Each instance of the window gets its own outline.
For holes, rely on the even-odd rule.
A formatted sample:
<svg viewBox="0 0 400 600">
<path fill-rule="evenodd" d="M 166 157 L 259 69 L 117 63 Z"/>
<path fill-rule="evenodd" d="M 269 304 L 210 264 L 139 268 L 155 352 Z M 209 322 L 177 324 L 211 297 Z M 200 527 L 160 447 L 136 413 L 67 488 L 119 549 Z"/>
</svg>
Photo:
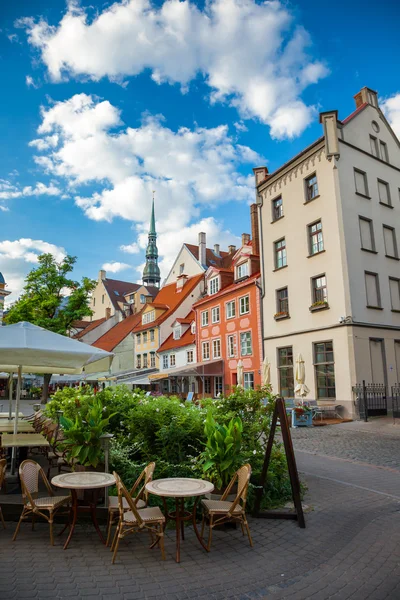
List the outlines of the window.
<svg viewBox="0 0 400 600">
<path fill-rule="evenodd" d="M 249 303 L 249 295 L 242 297 L 239 300 L 239 313 L 240 315 L 247 314 L 250 312 Z"/>
<path fill-rule="evenodd" d="M 136 360 L 136 368 L 139 369 L 141 368 L 141 355 L 137 355 Z"/>
<path fill-rule="evenodd" d="M 142 337 L 143 335 L 143 343 L 147 343 L 147 340 L 148 336 L 147 332 L 143 332 Z"/>
<path fill-rule="evenodd" d="M 93 299 L 93 306 L 95 306 L 95 302 L 96 300 L 94 297 Z"/>
<path fill-rule="evenodd" d="M 213 355 L 213 359 L 216 359 L 221 358 L 221 341 L 219 338 L 212 341 Z"/>
<path fill-rule="evenodd" d="M 236 279 L 241 279 L 248 276 L 249 274 L 249 265 L 247 260 L 246 262 L 245 262 L 241 264 L 236 267 Z"/>
<path fill-rule="evenodd" d="M 315 376 L 317 387 L 317 399 L 336 398 L 335 383 L 334 362 L 333 341 L 314 343 L 314 360 Z"/>
<path fill-rule="evenodd" d="M 284 397 L 294 397 L 294 386 L 293 363 L 293 346 L 278 348 L 278 375 L 280 395 Z"/>
<path fill-rule="evenodd" d="M 219 278 L 217 277 L 215 277 L 209 280 L 209 295 L 213 295 L 217 293 L 219 290 Z"/>
<path fill-rule="evenodd" d="M 240 338 L 241 356 L 245 356 L 253 354 L 252 353 L 252 340 L 251 333 L 249 330 L 248 332 L 240 333 Z"/>
<path fill-rule="evenodd" d="M 136 341 L 137 345 L 140 345 L 141 341 L 141 334 L 139 333 L 137 334 L 136 335 Z"/>
<path fill-rule="evenodd" d="M 182 265 L 181 263 L 179 269 L 179 273 L 181 276 L 184 272 L 184 270 L 185 266 L 183 262 Z"/>
<path fill-rule="evenodd" d="M 358 194 L 369 198 L 367 179 L 367 177 L 366 173 L 360 170 L 355 168 L 354 170 L 355 184 L 356 193 Z"/>
<path fill-rule="evenodd" d="M 142 324 L 146 324 L 151 322 L 155 320 L 155 312 L 156 311 L 152 310 L 148 312 L 147 312 L 142 315 Z"/>
<path fill-rule="evenodd" d="M 316 174 L 313 174 L 313 175 L 307 178 L 306 178 L 305 182 L 306 200 L 307 202 L 314 199 L 315 198 L 319 195 L 318 192 L 318 185 L 317 178 Z"/>
<path fill-rule="evenodd" d="M 379 142 L 380 147 L 380 151 L 381 159 L 386 162 L 389 162 L 388 152 L 386 143 L 382 141 Z"/>
<path fill-rule="evenodd" d="M 156 361 L 155 352 L 151 352 L 150 355 L 150 367 L 153 368 L 156 366 Z"/>
<path fill-rule="evenodd" d="M 236 304 L 234 299 L 233 301 L 231 301 L 226 303 L 226 319 L 234 318 L 236 315 Z"/>
<path fill-rule="evenodd" d="M 236 355 L 236 336 L 234 335 L 229 335 L 227 338 L 227 352 L 228 358 L 234 358 Z"/>
<path fill-rule="evenodd" d="M 104 304 L 105 295 L 103 293 L 102 298 L 102 304 Z"/>
<path fill-rule="evenodd" d="M 135 298 L 135 294 L 131 294 L 130 296 L 129 294 L 129 300 L 132 304 L 133 303 Z"/>
<path fill-rule="evenodd" d="M 365 275 L 366 295 L 367 303 L 367 307 L 376 308 L 381 308 L 381 302 L 379 284 L 379 279 L 378 274 L 365 271 Z"/>
<path fill-rule="evenodd" d="M 223 392 L 223 380 L 222 376 L 217 376 L 215 377 L 214 378 L 214 396 L 217 397 Z"/>
<path fill-rule="evenodd" d="M 396 234 L 395 229 L 387 225 L 383 225 L 383 230 L 385 249 L 385 253 L 387 257 L 398 258 L 398 250 L 397 245 Z"/>
<path fill-rule="evenodd" d="M 146 296 L 143 294 L 141 294 L 140 297 L 140 303 L 145 304 L 146 302 Z"/>
<path fill-rule="evenodd" d="M 150 341 L 153 342 L 155 341 L 155 332 L 153 328 L 151 331 L 150 329 Z"/>
<path fill-rule="evenodd" d="M 208 326 L 209 322 L 209 315 L 208 311 L 203 311 L 201 314 L 201 323 L 202 327 L 207 326 Z"/>
<path fill-rule="evenodd" d="M 248 373 L 244 373 L 243 379 L 244 387 L 245 391 L 247 389 L 254 389 L 254 373 L 250 372 L 246 372 Z"/>
<path fill-rule="evenodd" d="M 165 354 L 163 356 L 163 369 L 168 369 L 169 362 L 168 361 L 168 356 L 169 355 Z"/>
<path fill-rule="evenodd" d="M 277 314 L 288 314 L 289 310 L 288 309 L 288 288 L 286 287 L 276 291 L 277 310 Z"/>
<path fill-rule="evenodd" d="M 377 138 L 375 137 L 370 135 L 370 142 L 371 152 L 375 157 L 379 157 L 378 142 Z"/>
<path fill-rule="evenodd" d="M 272 221 L 275 221 L 283 217 L 283 205 L 282 198 L 281 196 L 271 201 L 273 202 L 272 203 Z"/>
<path fill-rule="evenodd" d="M 210 343 L 208 342 L 203 342 L 202 345 L 202 356 L 203 360 L 209 360 L 210 358 Z"/>
<path fill-rule="evenodd" d="M 177 325 L 179 326 L 175 326 L 173 330 L 173 339 L 177 340 L 180 339 L 181 335 L 181 325 Z"/>
<path fill-rule="evenodd" d="M 379 203 L 391 206 L 391 202 L 390 191 L 388 183 L 378 179 L 378 183 Z"/>
<path fill-rule="evenodd" d="M 191 324 L 191 333 L 194 335 L 196 332 L 196 324 L 197 323 L 193 322 Z"/>
<path fill-rule="evenodd" d="M 315 255 L 324 250 L 324 246 L 322 228 L 322 221 L 317 222 L 308 226 L 309 240 L 309 251 L 310 255 Z"/>
<path fill-rule="evenodd" d="M 177 381 L 175 377 L 171 379 L 170 384 L 171 393 L 176 393 L 177 391 Z"/>
<path fill-rule="evenodd" d="M 175 367 L 176 365 L 176 358 L 175 354 L 170 354 L 170 367 Z"/>
<path fill-rule="evenodd" d="M 214 325 L 214 323 L 219 323 L 220 319 L 220 308 L 218 305 L 217 307 L 213 307 L 211 310 L 211 321 Z"/>
<path fill-rule="evenodd" d="M 275 263 L 275 269 L 278 269 L 287 266 L 287 260 L 286 247 L 285 238 L 282 239 L 274 243 Z"/>
<path fill-rule="evenodd" d="M 210 394 L 211 392 L 211 378 L 209 377 L 205 377 L 204 380 L 204 392 Z"/>
<path fill-rule="evenodd" d="M 189 350 L 188 352 L 187 350 L 187 363 L 193 363 L 194 361 L 194 354 L 193 350 Z"/>
<path fill-rule="evenodd" d="M 143 368 L 148 368 L 148 356 L 147 354 L 143 354 Z"/>
<path fill-rule="evenodd" d="M 313 305 L 317 303 L 320 304 L 327 302 L 327 294 L 326 275 L 321 275 L 316 277 L 312 278 L 312 303 Z"/>
<path fill-rule="evenodd" d="M 368 251 L 375 252 L 375 245 L 373 229 L 373 224 L 372 220 L 364 217 L 359 217 L 359 224 L 361 244 L 361 248 Z"/>
<path fill-rule="evenodd" d="M 400 279 L 389 277 L 389 282 L 391 302 L 391 309 L 394 311 L 399 311 L 400 313 Z"/>
</svg>

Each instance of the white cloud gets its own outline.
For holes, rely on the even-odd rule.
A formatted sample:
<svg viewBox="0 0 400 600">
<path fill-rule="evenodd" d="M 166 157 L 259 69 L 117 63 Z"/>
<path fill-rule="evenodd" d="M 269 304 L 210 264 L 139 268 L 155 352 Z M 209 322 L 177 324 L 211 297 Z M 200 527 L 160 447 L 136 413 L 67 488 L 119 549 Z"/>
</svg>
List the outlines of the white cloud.
<svg viewBox="0 0 400 600">
<path fill-rule="evenodd" d="M 0 205 L 0 211 L 4 212 L 8 212 L 9 210 L 8 208 L 2 205 Z"/>
<path fill-rule="evenodd" d="M 40 240 L 35 240 L 28 238 L 23 238 L 16 240 L 5 240 L 0 242 L 0 272 L 2 272 L 9 289 L 13 293 L 7 299 L 7 305 L 16 301 L 22 290 L 24 285 L 24 280 L 26 275 L 38 261 L 38 255 L 45 253 L 51 253 L 57 261 L 61 261 L 66 255 L 65 249 L 50 243 Z"/>
<path fill-rule="evenodd" d="M 38 182 L 34 187 L 30 186 L 21 187 L 12 183 L 8 180 L 0 179 L 0 200 L 5 200 L 22 197 L 47 195 L 52 196 L 62 195 L 62 191 L 54 184 L 46 185 L 44 183 Z"/>
<path fill-rule="evenodd" d="M 70 3 L 66 13 L 57 26 L 51 26 L 44 20 L 25 19 L 18 24 L 26 28 L 30 44 L 38 50 L 52 80 L 57 82 L 70 77 L 88 77 L 96 81 L 104 77 L 122 84 L 125 78 L 137 75 L 148 69 L 156 83 L 179 83 L 184 93 L 195 78 L 201 75 L 209 89 L 211 102 L 223 102 L 236 106 L 243 118 L 255 118 L 270 126 L 272 137 L 282 138 L 298 136 L 311 120 L 314 110 L 300 99 L 304 89 L 327 75 L 329 71 L 322 62 L 313 59 L 307 51 L 311 46 L 310 36 L 296 21 L 294 14 L 286 3 L 275 0 L 258 4 L 253 0 L 209 0 L 202 11 L 188 0 L 167 0 L 159 7 L 146 0 L 124 0 L 107 7 L 92 20 L 77 3 Z"/>
<path fill-rule="evenodd" d="M 27 75 L 25 79 L 25 80 L 27 87 L 32 87 L 32 88 L 36 89 L 39 87 L 32 77 L 33 76 Z"/>
<path fill-rule="evenodd" d="M 107 272 L 117 273 L 121 271 L 126 269 L 131 268 L 131 266 L 125 263 L 119 262 L 107 262 L 109 263 L 104 263 L 102 267 L 101 268 Z"/>
<path fill-rule="evenodd" d="M 139 245 L 135 242 L 134 243 L 127 245 L 121 245 L 120 248 L 121 251 L 131 254 L 135 254 L 140 253 L 140 249 Z"/>
<path fill-rule="evenodd" d="M 400 139 L 400 92 L 398 92 L 387 99 L 381 100 L 380 104 L 381 108 L 393 129 L 399 139 Z"/>
</svg>

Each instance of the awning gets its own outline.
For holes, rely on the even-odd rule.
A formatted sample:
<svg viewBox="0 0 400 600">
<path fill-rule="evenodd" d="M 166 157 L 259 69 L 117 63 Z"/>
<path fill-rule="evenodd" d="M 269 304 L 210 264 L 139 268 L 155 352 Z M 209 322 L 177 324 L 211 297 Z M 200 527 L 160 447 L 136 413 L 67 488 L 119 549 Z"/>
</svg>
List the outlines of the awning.
<svg viewBox="0 0 400 600">
<path fill-rule="evenodd" d="M 198 363 L 194 363 L 185 367 L 172 369 L 168 371 L 164 371 L 160 373 L 149 375 L 149 379 L 154 381 L 173 377 L 188 376 L 198 376 L 202 377 L 206 376 L 219 376 L 223 375 L 223 360 L 221 359 Z"/>
<path fill-rule="evenodd" d="M 148 385 L 150 384 L 149 377 L 143 376 L 141 377 L 137 377 L 126 379 L 118 383 L 124 384 L 143 385 Z"/>
<path fill-rule="evenodd" d="M 154 381 L 168 378 L 169 374 L 168 372 L 164 372 L 160 373 L 155 373 L 148 376 L 149 380 Z"/>
</svg>

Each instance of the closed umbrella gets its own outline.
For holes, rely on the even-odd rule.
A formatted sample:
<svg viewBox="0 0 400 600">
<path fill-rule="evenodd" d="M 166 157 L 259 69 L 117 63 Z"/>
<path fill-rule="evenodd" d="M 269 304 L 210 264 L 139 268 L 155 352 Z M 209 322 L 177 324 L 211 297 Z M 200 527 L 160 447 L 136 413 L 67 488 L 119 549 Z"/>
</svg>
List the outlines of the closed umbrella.
<svg viewBox="0 0 400 600">
<path fill-rule="evenodd" d="M 22 373 L 51 373 L 80 374 L 84 370 L 99 371 L 106 364 L 109 369 L 114 355 L 76 340 L 51 332 L 45 329 L 26 322 L 22 322 L 12 325 L 0 327 L 0 371 L 6 371 L 10 373 L 18 372 L 14 427 L 14 435 L 18 429 L 18 419 L 21 390 Z M 15 452 L 13 452 L 12 465 L 12 473 L 15 466 Z"/>
<path fill-rule="evenodd" d="M 243 378 L 244 380 L 243 373 L 244 369 L 242 360 L 240 359 L 237 364 L 237 386 L 243 387 Z"/>
<path fill-rule="evenodd" d="M 295 374 L 297 384 L 295 389 L 295 393 L 302 398 L 302 402 L 305 396 L 309 393 L 309 389 L 305 383 L 305 368 L 304 361 L 301 354 L 299 354 L 296 361 L 296 376 Z"/>
<path fill-rule="evenodd" d="M 269 386 L 271 382 L 270 381 L 270 368 L 271 366 L 269 362 L 267 357 L 265 357 L 262 364 L 262 385 L 265 386 Z"/>
</svg>

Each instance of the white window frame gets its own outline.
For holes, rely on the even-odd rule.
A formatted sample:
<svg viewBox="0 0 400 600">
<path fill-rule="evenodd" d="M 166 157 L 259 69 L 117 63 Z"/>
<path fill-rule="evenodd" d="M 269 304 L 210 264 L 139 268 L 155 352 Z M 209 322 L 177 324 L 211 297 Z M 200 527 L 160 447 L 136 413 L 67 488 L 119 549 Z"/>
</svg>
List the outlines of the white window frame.
<svg viewBox="0 0 400 600">
<path fill-rule="evenodd" d="M 187 364 L 193 363 L 194 361 L 194 351 L 192 350 L 187 350 Z M 188 359 L 191 358 L 190 360 Z"/>
<path fill-rule="evenodd" d="M 244 372 L 243 377 L 243 386 L 245 390 L 250 389 L 254 389 L 254 372 Z M 251 375 L 252 379 L 252 385 L 249 385 L 249 381 Z"/>
<path fill-rule="evenodd" d="M 205 310 L 201 312 L 201 326 L 203 327 L 207 327 L 209 324 L 209 311 L 207 310 Z"/>
<path fill-rule="evenodd" d="M 213 324 L 220 323 L 220 307 L 219 305 L 214 307 L 211 310 L 211 323 Z"/>
<path fill-rule="evenodd" d="M 218 396 L 218 394 L 223 394 L 223 377 L 221 376 L 215 376 L 214 379 L 214 397 L 217 398 Z"/>
<path fill-rule="evenodd" d="M 164 354 L 163 357 L 163 369 L 168 369 L 169 365 L 169 359 L 168 354 Z"/>
<path fill-rule="evenodd" d="M 143 344 L 146 344 L 148 340 L 147 337 L 148 339 L 147 331 L 144 331 L 142 335 Z"/>
<path fill-rule="evenodd" d="M 150 352 L 150 368 L 155 368 L 156 366 L 156 357 L 155 352 Z"/>
<path fill-rule="evenodd" d="M 141 333 L 137 333 L 136 336 L 136 345 L 140 345 L 141 343 Z"/>
<path fill-rule="evenodd" d="M 250 298 L 248 294 L 244 296 L 241 296 L 239 299 L 239 314 L 240 316 L 251 313 L 250 312 Z M 243 310 L 242 305 L 242 301 L 245 301 L 247 298 L 247 310 Z"/>
<path fill-rule="evenodd" d="M 176 355 L 175 353 L 171 353 L 169 356 L 169 359 L 170 367 L 175 367 L 176 365 Z"/>
<path fill-rule="evenodd" d="M 150 335 L 150 342 L 156 341 L 155 340 L 155 330 L 153 329 L 149 331 Z"/>
<path fill-rule="evenodd" d="M 236 266 L 236 278 L 237 280 L 249 276 L 249 262 L 248 260 Z M 242 274 L 242 270 L 243 268 L 244 272 Z"/>
<path fill-rule="evenodd" d="M 196 324 L 197 323 L 193 322 L 191 324 L 191 332 L 194 336 L 196 333 Z"/>
<path fill-rule="evenodd" d="M 231 301 L 226 302 L 225 307 L 226 319 L 231 319 L 236 317 L 236 302 L 235 300 L 231 300 Z M 227 307 L 233 307 L 233 311 L 229 311 L 229 308 Z"/>
<path fill-rule="evenodd" d="M 222 348 L 221 347 L 221 338 L 217 338 L 212 340 L 212 349 L 213 359 L 220 359 L 222 355 L 221 352 Z"/>
<path fill-rule="evenodd" d="M 146 324 L 154 321 L 155 319 L 155 312 L 156 311 L 152 310 L 148 312 L 143 314 L 142 317 L 142 324 Z"/>
<path fill-rule="evenodd" d="M 180 324 L 176 326 L 175 326 L 173 330 L 173 339 L 175 340 L 179 340 L 181 337 L 181 326 Z"/>
<path fill-rule="evenodd" d="M 237 338 L 236 334 L 229 334 L 227 337 L 227 357 L 230 358 L 235 358 L 237 355 Z"/>
<path fill-rule="evenodd" d="M 250 356 L 253 354 L 252 339 L 252 334 L 251 330 L 249 330 L 244 332 L 240 332 L 240 355 L 243 356 Z M 249 336 L 247 335 L 250 334 L 250 341 L 248 341 L 247 337 L 246 338 L 246 349 L 244 353 L 243 351 L 243 346 L 242 337 L 245 336 Z M 249 349 L 249 345 L 250 347 L 250 352 Z"/>
<path fill-rule="evenodd" d="M 210 295 L 214 295 L 218 293 L 219 291 L 220 286 L 219 281 L 219 276 L 217 276 L 212 278 L 211 278 L 208 283 L 208 294 Z"/>
<path fill-rule="evenodd" d="M 148 353 L 144 353 L 143 356 L 143 368 L 147 369 L 148 367 Z"/>
<path fill-rule="evenodd" d="M 209 341 L 205 341 L 203 342 L 202 343 L 202 360 L 205 361 L 210 360 L 210 343 Z M 207 349 L 207 352 L 204 351 Z"/>
</svg>

